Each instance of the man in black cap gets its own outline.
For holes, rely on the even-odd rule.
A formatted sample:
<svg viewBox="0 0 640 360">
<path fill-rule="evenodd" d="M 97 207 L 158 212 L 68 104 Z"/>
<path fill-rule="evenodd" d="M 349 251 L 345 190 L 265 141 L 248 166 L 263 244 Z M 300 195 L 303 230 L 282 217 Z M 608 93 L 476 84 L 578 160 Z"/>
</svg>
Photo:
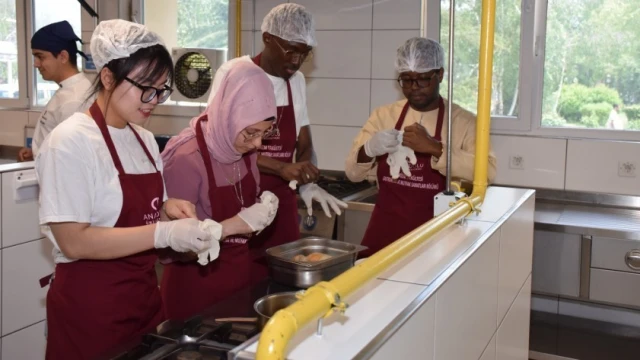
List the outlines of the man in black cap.
<svg viewBox="0 0 640 360">
<path fill-rule="evenodd" d="M 65 120 L 73 113 L 85 111 L 91 103 L 87 98 L 92 83 L 77 69 L 77 54 L 86 58 L 86 55 L 77 49 L 76 41 L 81 41 L 74 32 L 70 24 L 66 20 L 44 26 L 35 33 L 31 40 L 32 53 L 34 57 L 34 66 L 38 69 L 44 80 L 56 82 L 60 87 L 55 93 L 47 104 L 36 124 L 32 145 L 32 149 L 26 148 L 21 149 L 18 155 L 18 161 L 29 161 L 33 160 L 39 148 L 46 137 L 58 124 Z"/>
</svg>

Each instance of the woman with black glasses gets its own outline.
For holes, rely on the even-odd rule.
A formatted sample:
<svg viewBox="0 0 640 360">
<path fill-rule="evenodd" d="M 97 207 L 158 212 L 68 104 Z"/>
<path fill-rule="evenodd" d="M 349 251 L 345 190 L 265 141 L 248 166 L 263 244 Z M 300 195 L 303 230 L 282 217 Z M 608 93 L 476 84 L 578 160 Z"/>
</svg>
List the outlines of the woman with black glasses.
<svg viewBox="0 0 640 360">
<path fill-rule="evenodd" d="M 214 221 L 197 221 L 193 204 L 183 200 L 167 199 L 162 174 L 162 162 L 153 135 L 141 127 L 157 104 L 164 102 L 170 96 L 173 70 L 171 57 L 158 36 L 140 25 L 121 20 L 100 21 L 94 32 L 91 42 L 91 53 L 98 72 L 94 86 L 95 101 L 87 112 L 74 114 L 51 132 L 44 142 L 36 159 L 36 168 L 40 186 L 40 220 L 43 232 L 54 244 L 55 273 L 40 283 L 50 283 L 47 300 L 48 337 L 46 359 L 92 359 L 120 344 L 153 329 L 164 317 L 155 269 L 156 248 L 170 248 L 179 252 L 206 252 L 220 238 Z"/>
<path fill-rule="evenodd" d="M 362 242 L 369 249 L 359 255 L 366 256 L 375 253 L 434 217 L 434 196 L 445 189 L 446 155 L 444 141 L 449 130 L 444 119 L 449 110 L 439 92 L 444 73 L 444 50 L 440 44 L 433 40 L 417 37 L 408 40 L 398 48 L 395 66 L 399 74 L 398 83 L 406 99 L 374 109 L 369 119 L 355 139 L 350 153 L 346 161 L 346 175 L 354 182 L 363 181 L 376 166 L 375 173 L 380 193 Z M 473 180 L 475 145 L 475 115 L 454 104 L 452 108 L 452 166 L 451 177 Z M 495 157 L 491 153 L 489 161 L 489 182 L 495 177 L 496 165 Z M 410 165 L 405 155 L 410 153 Z M 403 174 L 398 173 L 402 167 Z"/>
</svg>

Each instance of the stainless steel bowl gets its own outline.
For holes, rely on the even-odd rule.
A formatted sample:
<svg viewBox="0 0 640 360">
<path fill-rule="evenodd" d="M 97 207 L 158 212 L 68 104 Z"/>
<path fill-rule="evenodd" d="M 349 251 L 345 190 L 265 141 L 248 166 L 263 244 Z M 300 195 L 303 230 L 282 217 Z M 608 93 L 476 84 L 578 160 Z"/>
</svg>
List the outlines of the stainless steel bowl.
<svg viewBox="0 0 640 360">
<path fill-rule="evenodd" d="M 268 321 L 277 311 L 287 307 L 297 301 L 296 292 L 284 292 L 282 293 L 271 294 L 258 299 L 254 304 L 254 309 L 258 316 L 258 325 L 261 330 Z"/>
</svg>

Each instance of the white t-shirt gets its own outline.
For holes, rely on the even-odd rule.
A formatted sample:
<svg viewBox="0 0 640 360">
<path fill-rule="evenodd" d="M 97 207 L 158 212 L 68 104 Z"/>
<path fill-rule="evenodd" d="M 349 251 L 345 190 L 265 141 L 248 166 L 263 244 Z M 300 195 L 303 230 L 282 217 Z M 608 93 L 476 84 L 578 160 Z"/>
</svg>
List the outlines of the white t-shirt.
<svg viewBox="0 0 640 360">
<path fill-rule="evenodd" d="M 87 100 L 91 84 L 84 74 L 80 73 L 68 78 L 60 83 L 60 88 L 55 92 L 38 119 L 34 132 L 32 147 L 34 157 L 36 156 L 46 136 L 57 126 L 76 112 L 84 112 L 92 104 L 93 100 Z"/>
<path fill-rule="evenodd" d="M 101 132 L 93 119 L 84 113 L 76 113 L 54 129 L 45 140 L 35 160 L 36 172 L 40 187 L 40 205 L 39 214 L 42 231 L 54 244 L 53 256 L 56 263 L 73 262 L 63 255 L 47 223 L 68 222 L 89 223 L 93 226 L 110 227 L 114 226 L 120 214 L 123 202 L 123 196 L 117 170 L 114 164 Z M 156 172 L 129 126 L 122 129 L 108 127 L 109 131 L 125 172 L 133 175 Z M 136 125 L 132 125 L 138 133 L 155 161 L 158 170 L 162 171 L 162 163 L 157 144 L 152 133 Z"/>
<path fill-rule="evenodd" d="M 306 83 L 304 75 L 299 71 L 293 74 L 289 80 L 292 94 L 294 110 L 296 121 L 296 137 L 299 133 L 301 128 L 310 124 L 306 103 Z M 247 55 L 227 61 L 216 71 L 211 91 L 209 96 L 208 103 L 210 103 L 218 89 L 224 77 L 234 64 L 239 61 L 243 61 L 252 62 L 251 57 Z M 277 106 L 284 106 L 288 105 L 288 96 L 286 82 L 284 79 L 267 74 L 273 85 Z"/>
</svg>

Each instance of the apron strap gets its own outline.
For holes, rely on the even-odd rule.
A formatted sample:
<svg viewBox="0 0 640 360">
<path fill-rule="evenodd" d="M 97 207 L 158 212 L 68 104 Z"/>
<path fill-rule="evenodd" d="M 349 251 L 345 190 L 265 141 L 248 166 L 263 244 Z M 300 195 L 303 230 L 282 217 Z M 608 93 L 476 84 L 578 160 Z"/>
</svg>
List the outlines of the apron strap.
<svg viewBox="0 0 640 360">
<path fill-rule="evenodd" d="M 101 132 L 110 153 L 115 166 L 118 171 L 119 175 L 124 175 L 125 173 L 121 162 L 114 145 L 111 137 L 108 131 L 107 125 L 101 110 L 97 104 L 96 100 L 91 106 L 89 110 L 93 118 Z"/>
<path fill-rule="evenodd" d="M 409 108 L 409 102 L 407 101 L 403 108 L 399 117 L 396 123 L 395 128 L 397 130 L 401 130 L 404 120 Z"/>
<path fill-rule="evenodd" d="M 115 166 L 120 176 L 125 174 L 123 166 L 115 148 L 115 146 L 109 133 L 107 125 L 101 110 L 100 110 L 96 100 L 89 109 L 92 116 L 101 132 L 111 156 Z M 154 160 L 138 133 L 128 122 L 127 125 L 131 129 L 146 155 L 156 171 L 158 171 Z"/>
<path fill-rule="evenodd" d="M 442 97 L 439 97 L 438 102 L 438 107 L 437 122 L 434 137 L 437 141 L 441 141 L 441 134 L 443 126 L 444 110 L 444 102 Z M 403 108 L 401 113 L 396 123 L 395 128 L 397 130 L 401 130 L 403 124 L 407 113 L 409 108 L 409 102 L 407 101 Z"/>
<path fill-rule="evenodd" d="M 443 126 L 444 110 L 444 102 L 442 97 L 439 98 L 439 103 L 437 121 L 434 137 L 437 141 L 441 141 L 442 136 L 441 135 L 442 130 Z"/>
<path fill-rule="evenodd" d="M 199 149 L 204 162 L 208 180 L 209 188 L 208 195 L 211 207 L 214 203 L 214 198 L 213 194 L 214 190 L 217 186 L 216 185 L 215 177 L 212 166 L 212 162 L 202 129 L 202 122 L 209 120 L 206 114 L 198 119 L 196 126 L 196 138 Z M 250 160 L 248 156 L 243 156 L 247 169 L 247 176 L 252 175 L 251 170 Z M 237 180 L 242 182 L 242 179 Z M 236 184 L 232 184 L 233 187 Z"/>
<path fill-rule="evenodd" d="M 259 54 L 255 56 L 252 60 L 255 65 L 260 66 L 261 58 L 262 53 L 259 53 Z"/>
</svg>

